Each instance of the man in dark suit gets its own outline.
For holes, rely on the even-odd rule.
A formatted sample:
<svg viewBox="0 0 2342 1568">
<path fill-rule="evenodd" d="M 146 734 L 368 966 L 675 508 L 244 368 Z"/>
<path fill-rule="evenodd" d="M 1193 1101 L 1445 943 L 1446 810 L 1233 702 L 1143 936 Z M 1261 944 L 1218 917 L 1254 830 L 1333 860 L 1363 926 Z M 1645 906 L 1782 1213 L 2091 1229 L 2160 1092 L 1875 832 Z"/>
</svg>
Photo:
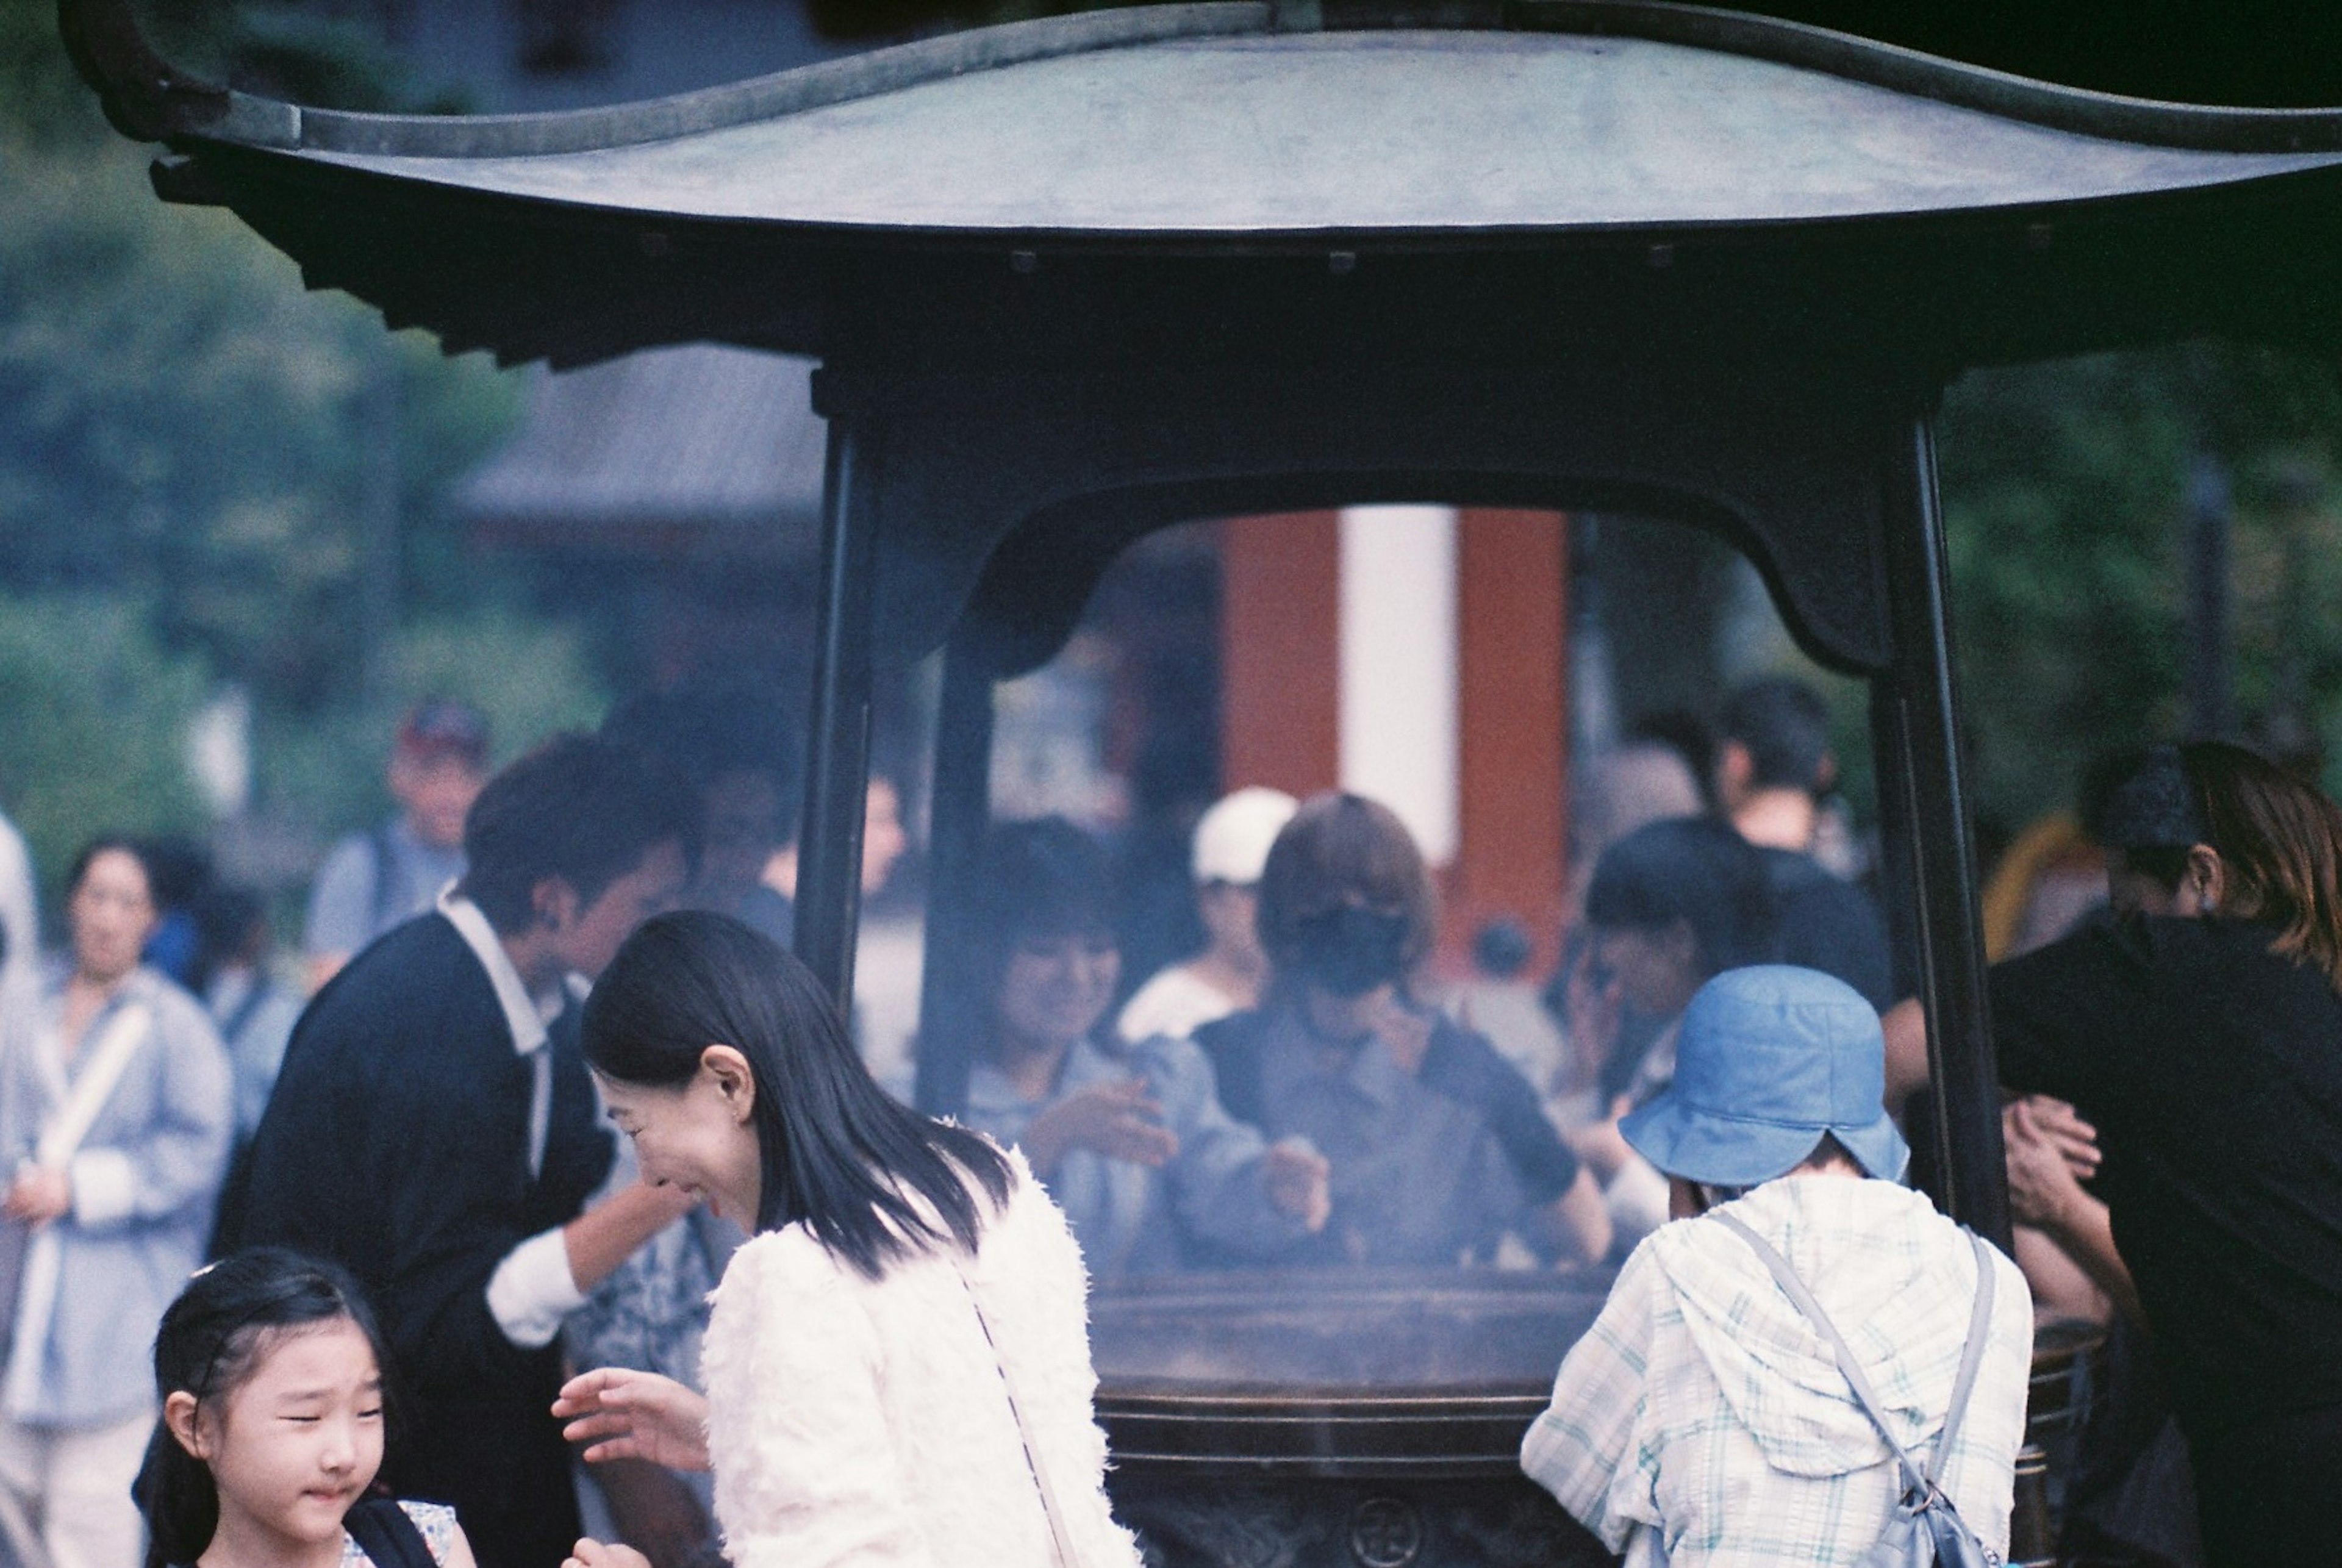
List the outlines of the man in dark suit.
<svg viewBox="0 0 2342 1568">
<path fill-rule="evenodd" d="M 579 1533 L 567 1452 L 549 1409 L 562 1376 L 556 1336 L 563 1319 L 628 1253 L 689 1207 L 678 1193 L 636 1185 L 583 1213 L 610 1168 L 614 1149 L 576 1042 L 574 1003 L 545 1022 L 579 978 L 596 975 L 638 924 L 676 901 L 696 853 L 696 798 L 655 762 L 596 740 L 568 736 L 516 762 L 487 784 L 465 821 L 466 874 L 440 895 L 436 906 L 370 944 L 318 994 L 299 1023 L 255 1142 L 235 1240 L 287 1245 L 342 1262 L 368 1286 L 391 1348 L 392 1443 L 383 1476 L 400 1494 L 454 1503 L 482 1568 L 557 1568 Z"/>
</svg>

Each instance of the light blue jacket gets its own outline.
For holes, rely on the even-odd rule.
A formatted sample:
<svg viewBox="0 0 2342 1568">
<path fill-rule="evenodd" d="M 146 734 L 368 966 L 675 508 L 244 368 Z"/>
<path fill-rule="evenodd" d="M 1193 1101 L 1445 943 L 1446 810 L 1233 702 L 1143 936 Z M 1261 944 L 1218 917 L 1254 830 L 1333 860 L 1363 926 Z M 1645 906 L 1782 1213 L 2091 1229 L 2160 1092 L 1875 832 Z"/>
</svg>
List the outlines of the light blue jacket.
<svg viewBox="0 0 2342 1568">
<path fill-rule="evenodd" d="M 1233 1119 L 1221 1104 L 1210 1060 L 1191 1042 L 1157 1036 L 1116 1052 L 1085 1039 L 1075 1045 L 1065 1062 L 1055 1095 L 1045 1101 L 1026 1100 L 999 1069 L 979 1059 L 972 1067 L 964 1124 L 1006 1145 L 1016 1144 L 1035 1116 L 1066 1095 L 1091 1084 L 1144 1078 L 1161 1110 L 1161 1123 L 1178 1138 L 1178 1154 L 1160 1171 L 1078 1148 L 1069 1151 L 1042 1180 L 1066 1215 L 1094 1279 L 1129 1277 L 1177 1270 L 1200 1247 L 1221 1255 L 1276 1257 L 1306 1233 L 1301 1221 L 1276 1209 L 1267 1197 L 1259 1163 L 1267 1144 L 1258 1130 Z"/>
<path fill-rule="evenodd" d="M 231 1072 L 226 1054 L 202 1004 L 158 973 L 144 967 L 128 979 L 89 1026 L 68 1070 L 53 1047 L 65 994 L 63 976 L 44 984 L 36 1000 L 0 1019 L 0 1178 L 31 1158 L 43 1129 L 69 1092 L 69 1072 L 82 1069 L 118 1012 L 135 1001 L 146 1005 L 152 1023 L 84 1139 L 70 1168 L 75 1207 L 54 1224 L 61 1244 L 55 1302 L 40 1343 L 4 1348 L 9 1363 L 0 1386 L 9 1417 L 28 1425 L 72 1429 L 111 1424 L 153 1405 L 152 1345 L 163 1313 L 200 1263 L 228 1158 L 233 1125 Z M 28 1322 L 27 1303 L 19 1301 L 16 1317 Z M 18 1352 L 35 1359 L 19 1368 Z"/>
</svg>

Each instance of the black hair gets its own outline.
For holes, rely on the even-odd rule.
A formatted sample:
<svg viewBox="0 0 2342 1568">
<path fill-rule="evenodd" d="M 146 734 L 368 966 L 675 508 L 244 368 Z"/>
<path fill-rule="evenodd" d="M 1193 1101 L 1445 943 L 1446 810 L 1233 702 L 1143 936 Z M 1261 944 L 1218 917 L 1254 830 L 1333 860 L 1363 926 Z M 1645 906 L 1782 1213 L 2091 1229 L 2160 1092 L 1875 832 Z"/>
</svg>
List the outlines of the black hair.
<svg viewBox="0 0 2342 1568">
<path fill-rule="evenodd" d="M 681 848 L 687 863 L 696 864 L 701 818 L 696 794 L 683 776 L 661 759 L 594 737 L 572 734 L 555 738 L 507 766 L 486 784 L 465 818 L 464 845 L 467 867 L 461 887 L 500 934 L 524 931 L 534 919 L 533 891 L 546 877 L 566 881 L 582 904 L 591 904 L 615 881 L 636 868 L 652 847 L 672 841 Z"/>
<path fill-rule="evenodd" d="M 1113 877 L 1107 855 L 1095 838 L 1061 815 L 994 824 L 980 845 L 970 883 L 966 994 L 979 1010 L 990 1010 L 1015 950 L 1025 941 L 1077 935 L 1114 936 Z"/>
<path fill-rule="evenodd" d="M 110 852 L 126 854 L 137 864 L 147 884 L 149 898 L 160 909 L 160 900 L 155 889 L 155 869 L 144 842 L 126 834 L 109 832 L 98 834 L 85 844 L 70 864 L 65 883 L 68 895 L 78 890 L 89 869 L 98 856 Z"/>
<path fill-rule="evenodd" d="M 1831 751 L 1828 708 L 1819 694 L 1802 682 L 1787 677 L 1767 677 L 1741 685 L 1726 701 L 1716 726 L 1720 741 L 1737 743 L 1746 749 L 1752 762 L 1751 788 L 1795 788 L 1817 794 L 1827 787 Z"/>
<path fill-rule="evenodd" d="M 272 1337 L 345 1320 L 364 1333 L 386 1384 L 391 1371 L 386 1346 L 372 1311 L 353 1277 L 336 1265 L 276 1246 L 241 1251 L 197 1272 L 163 1315 L 153 1352 L 158 1401 L 181 1392 L 215 1409 L 254 1374 Z M 159 1417 L 132 1491 L 149 1527 L 146 1568 L 194 1563 L 209 1545 L 219 1521 L 219 1498 L 212 1472 L 182 1445 Z"/>
<path fill-rule="evenodd" d="M 767 1232 L 802 1222 L 825 1249 L 874 1280 L 894 1261 L 949 1243 L 973 1253 L 984 1221 L 966 1182 L 972 1176 L 997 1206 L 1010 1195 L 1012 1167 L 996 1146 L 974 1133 L 932 1120 L 895 1102 L 871 1078 L 826 993 L 804 964 L 744 923 L 709 911 L 686 911 L 655 916 L 628 938 L 590 994 L 582 1019 L 583 1053 L 597 1072 L 621 1084 L 675 1089 L 691 1081 L 711 1043 L 729 1044 L 748 1060 L 756 1084 L 752 1115 L 762 1164 L 757 1230 Z"/>
<path fill-rule="evenodd" d="M 1586 898 L 1586 917 L 1596 925 L 1656 931 L 1683 921 L 1692 931 L 1698 948 L 1697 963 L 1705 977 L 1775 956 L 1776 920 L 1764 854 L 1726 824 L 1711 818 L 1686 817 L 1649 824 L 1613 844 L 1599 858 Z"/>
<path fill-rule="evenodd" d="M 257 893 L 242 887 L 216 884 L 204 890 L 191 908 L 197 938 L 197 948 L 189 988 L 201 995 L 221 969 L 243 956 L 265 916 L 265 904 Z"/>
</svg>

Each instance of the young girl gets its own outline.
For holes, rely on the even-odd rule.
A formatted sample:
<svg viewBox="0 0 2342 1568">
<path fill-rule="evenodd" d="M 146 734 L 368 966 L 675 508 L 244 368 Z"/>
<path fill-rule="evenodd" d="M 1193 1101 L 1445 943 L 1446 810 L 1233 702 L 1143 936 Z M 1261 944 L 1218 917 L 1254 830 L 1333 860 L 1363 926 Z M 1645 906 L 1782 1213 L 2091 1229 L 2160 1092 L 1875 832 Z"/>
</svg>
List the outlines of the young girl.
<svg viewBox="0 0 2342 1568">
<path fill-rule="evenodd" d="M 338 1268 L 280 1248 L 244 1251 L 197 1273 L 164 1316 L 154 1351 L 161 1413 L 135 1491 L 151 1532 L 146 1568 L 472 1568 L 474 1559 L 451 1508 L 367 1497 L 384 1453 L 383 1345 L 378 1330 L 354 1282 Z"/>
</svg>

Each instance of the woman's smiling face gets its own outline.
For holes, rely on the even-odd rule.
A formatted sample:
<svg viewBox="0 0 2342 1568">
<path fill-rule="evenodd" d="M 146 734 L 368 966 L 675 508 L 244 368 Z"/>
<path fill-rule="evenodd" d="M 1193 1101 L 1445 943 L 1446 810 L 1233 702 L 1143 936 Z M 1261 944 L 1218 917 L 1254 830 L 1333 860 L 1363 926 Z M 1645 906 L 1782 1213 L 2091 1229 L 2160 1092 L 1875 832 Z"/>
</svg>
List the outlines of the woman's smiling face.
<svg viewBox="0 0 2342 1568">
<path fill-rule="evenodd" d="M 644 1181 L 677 1187 L 708 1203 L 714 1211 L 752 1230 L 756 1226 L 761 1187 L 761 1154 L 751 1114 L 756 1086 L 745 1056 L 729 1045 L 710 1045 L 692 1079 L 674 1087 L 628 1084 L 596 1074 L 612 1123 L 631 1140 Z"/>
</svg>

